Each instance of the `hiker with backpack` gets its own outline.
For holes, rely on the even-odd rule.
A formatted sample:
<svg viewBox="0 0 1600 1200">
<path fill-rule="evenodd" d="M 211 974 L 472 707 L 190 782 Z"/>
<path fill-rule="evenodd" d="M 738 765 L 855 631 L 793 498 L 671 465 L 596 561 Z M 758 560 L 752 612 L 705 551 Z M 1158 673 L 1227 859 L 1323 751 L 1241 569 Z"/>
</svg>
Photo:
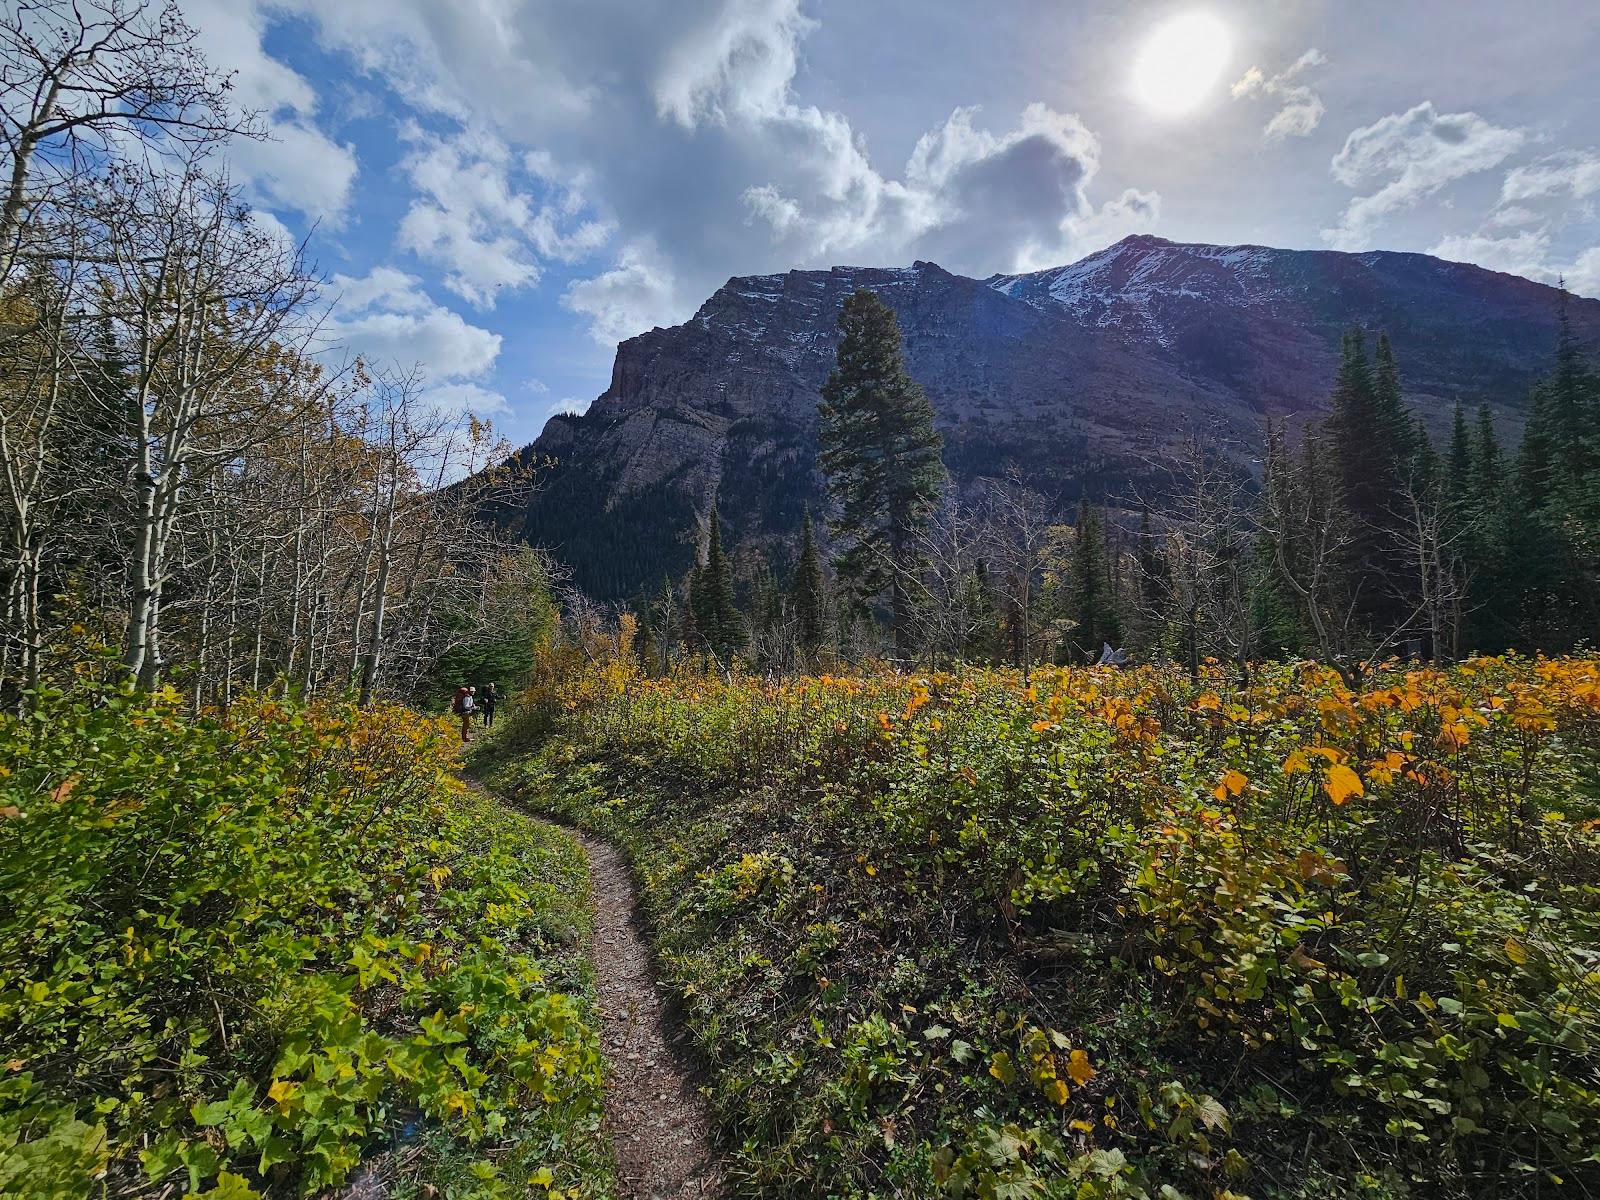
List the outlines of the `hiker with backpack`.
<svg viewBox="0 0 1600 1200">
<path fill-rule="evenodd" d="M 464 745 L 470 741 L 469 731 L 473 714 L 476 710 L 475 688 L 469 685 L 462 685 L 457 688 L 452 703 L 452 713 L 460 717 L 461 725 L 461 740 Z"/>
<path fill-rule="evenodd" d="M 487 685 L 481 703 L 480 708 L 482 715 L 482 723 L 485 728 L 489 728 L 493 726 L 498 696 L 496 685 L 492 682 Z"/>
</svg>

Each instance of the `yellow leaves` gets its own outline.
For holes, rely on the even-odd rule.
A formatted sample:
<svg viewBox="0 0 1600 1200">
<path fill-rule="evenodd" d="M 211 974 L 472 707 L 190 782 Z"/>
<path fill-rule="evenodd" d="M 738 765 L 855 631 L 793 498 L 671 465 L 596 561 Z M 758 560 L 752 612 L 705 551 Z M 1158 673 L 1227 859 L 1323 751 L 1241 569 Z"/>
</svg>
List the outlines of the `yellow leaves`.
<svg viewBox="0 0 1600 1200">
<path fill-rule="evenodd" d="M 1053 727 L 1053 723 L 1047 720 L 1036 720 L 1031 725 L 1031 730 L 1035 733 L 1041 733 L 1047 731 Z"/>
<path fill-rule="evenodd" d="M 887 732 L 891 727 L 891 722 L 887 713 L 882 711 L 876 712 L 876 719 L 881 729 Z"/>
<path fill-rule="evenodd" d="M 301 1084 L 295 1081 L 282 1079 L 277 1079 L 269 1086 L 267 1094 L 270 1101 L 277 1106 L 280 1115 L 286 1115 L 290 1112 L 294 1102 L 301 1092 Z"/>
<path fill-rule="evenodd" d="M 1059 1106 L 1067 1103 L 1070 1094 L 1067 1086 L 1060 1078 L 1051 1078 L 1046 1080 L 1042 1086 L 1041 1090 L 1045 1098 Z"/>
<path fill-rule="evenodd" d="M 1516 965 L 1525 965 L 1528 961 L 1527 949 L 1513 937 L 1507 937 L 1504 944 L 1505 953 L 1509 961 Z"/>
<path fill-rule="evenodd" d="M 1201 695 L 1193 703 L 1193 708 L 1197 711 L 1203 712 L 1208 711 L 1221 711 L 1222 701 L 1216 694 L 1207 692 Z"/>
<path fill-rule="evenodd" d="M 437 892 L 442 891 L 443 884 L 452 874 L 452 868 L 443 864 L 433 867 L 428 873 L 428 877 Z"/>
<path fill-rule="evenodd" d="M 1017 1077 L 1015 1066 L 1009 1053 L 1005 1051 L 999 1051 L 993 1057 L 988 1069 L 988 1073 L 1003 1084 L 1009 1086 L 1015 1084 Z"/>
<path fill-rule="evenodd" d="M 1366 772 L 1368 779 L 1377 783 L 1388 784 L 1392 783 L 1397 773 L 1401 772 L 1411 760 L 1410 756 L 1398 751 L 1391 751 L 1382 758 L 1368 765 Z"/>
<path fill-rule="evenodd" d="M 1310 767 L 1309 760 L 1302 750 L 1296 749 L 1286 757 L 1282 766 L 1282 772 L 1286 775 L 1309 772 Z"/>
<path fill-rule="evenodd" d="M 1096 1071 L 1089 1062 L 1086 1052 L 1081 1049 L 1074 1049 L 1070 1052 L 1067 1070 L 1070 1078 L 1079 1086 L 1084 1086 L 1095 1076 Z"/>
<path fill-rule="evenodd" d="M 1230 796 L 1236 796 L 1242 793 L 1248 782 L 1248 778 L 1242 773 L 1236 770 L 1229 770 L 1223 777 L 1221 781 L 1213 791 L 1214 797 L 1219 801 L 1224 801 Z"/>
<path fill-rule="evenodd" d="M 1359 775 L 1347 766 L 1339 763 L 1329 768 L 1324 781 L 1324 789 L 1334 805 L 1342 805 L 1352 798 L 1365 795 L 1365 788 Z"/>
</svg>

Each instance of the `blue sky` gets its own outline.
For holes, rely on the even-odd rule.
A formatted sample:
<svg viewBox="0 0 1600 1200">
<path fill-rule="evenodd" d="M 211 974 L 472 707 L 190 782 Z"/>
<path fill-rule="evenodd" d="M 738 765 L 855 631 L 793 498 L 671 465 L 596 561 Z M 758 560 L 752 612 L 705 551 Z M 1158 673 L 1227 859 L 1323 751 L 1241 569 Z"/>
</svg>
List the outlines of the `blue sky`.
<svg viewBox="0 0 1600 1200">
<path fill-rule="evenodd" d="M 378 362 L 423 366 L 439 400 L 486 414 L 512 443 L 531 441 L 553 411 L 584 406 L 606 387 L 616 340 L 686 318 L 728 276 L 843 264 L 898 265 L 923 257 L 975 276 L 1065 264 L 1135 231 L 1186 240 L 1318 248 L 1420 250 L 1600 292 L 1600 7 L 1591 0 L 1410 0 L 990 0 L 193 0 L 179 0 L 214 64 L 234 72 L 238 101 L 269 116 L 275 140 L 232 149 L 232 170 L 263 218 L 305 238 L 333 299 L 327 338 Z"/>
</svg>

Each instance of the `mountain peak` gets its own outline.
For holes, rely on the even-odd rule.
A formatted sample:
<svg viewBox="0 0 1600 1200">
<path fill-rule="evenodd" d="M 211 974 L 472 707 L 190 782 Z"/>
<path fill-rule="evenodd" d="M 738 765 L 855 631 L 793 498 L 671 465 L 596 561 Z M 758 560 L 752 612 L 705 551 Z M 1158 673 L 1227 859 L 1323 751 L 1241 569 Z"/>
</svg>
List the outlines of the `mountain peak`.
<svg viewBox="0 0 1600 1200">
<path fill-rule="evenodd" d="M 537 449 L 561 462 L 529 509 L 528 535 L 543 545 L 616 547 L 603 566 L 573 561 L 576 584 L 589 593 L 612 598 L 681 574 L 692 559 L 694 521 L 719 502 L 731 540 L 778 553 L 806 507 L 823 501 L 814 467 L 819 390 L 834 362 L 839 305 L 858 286 L 879 292 L 898 314 L 908 367 L 934 404 L 951 476 L 962 486 L 1017 466 L 1064 514 L 1085 488 L 1106 499 L 1146 478 L 1151 463 L 1190 429 L 1199 429 L 1248 470 L 1269 415 L 1305 422 L 1321 411 L 1334 376 L 1341 335 L 1354 324 L 1391 334 L 1407 398 L 1424 422 L 1446 429 L 1455 403 L 1491 405 L 1503 425 L 1515 428 L 1531 382 L 1546 370 L 1554 353 L 1559 308 L 1554 288 L 1417 255 L 1182 243 L 1139 233 L 1064 267 L 974 281 L 924 260 L 897 267 L 846 266 L 729 278 L 685 325 L 631 339 L 619 347 L 611 385 L 584 416 L 551 422 Z M 1600 302 L 1580 299 L 1568 306 L 1575 330 L 1587 344 L 1600 346 Z"/>
</svg>

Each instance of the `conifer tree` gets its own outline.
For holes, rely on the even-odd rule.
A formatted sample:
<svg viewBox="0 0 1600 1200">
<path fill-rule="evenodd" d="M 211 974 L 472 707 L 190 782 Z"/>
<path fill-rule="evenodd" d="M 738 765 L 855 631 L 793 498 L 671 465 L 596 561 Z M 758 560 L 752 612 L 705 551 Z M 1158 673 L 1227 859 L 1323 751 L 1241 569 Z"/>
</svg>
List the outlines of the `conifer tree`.
<svg viewBox="0 0 1600 1200">
<path fill-rule="evenodd" d="M 816 548 L 811 514 L 807 510 L 804 519 L 800 551 L 791 583 L 788 598 L 795 625 L 797 646 L 804 664 L 808 667 L 814 665 L 822 648 L 827 629 L 826 612 L 826 585 L 819 556 Z"/>
<path fill-rule="evenodd" d="M 714 506 L 710 514 L 707 559 L 696 572 L 691 594 L 697 633 L 722 667 L 727 667 L 743 645 L 741 618 L 735 601 L 732 565 L 724 550 L 719 516 Z"/>
<path fill-rule="evenodd" d="M 840 334 L 836 366 L 821 389 L 819 459 L 836 512 L 830 527 L 846 546 L 837 567 L 860 601 L 869 602 L 887 594 L 896 652 L 902 659 L 909 656 L 910 575 L 914 574 L 917 542 L 935 508 L 943 477 L 940 436 L 934 429 L 931 403 L 904 366 L 900 333 L 894 311 L 864 288 L 845 299 L 838 323 Z"/>
<path fill-rule="evenodd" d="M 1486 508 L 1496 504 L 1503 475 L 1500 448 L 1489 405 L 1485 404 L 1478 409 L 1476 441 L 1473 458 L 1473 486 L 1475 498 L 1480 508 Z"/>
<path fill-rule="evenodd" d="M 1104 528 L 1098 516 L 1083 498 L 1080 502 L 1072 560 L 1069 598 L 1076 627 L 1073 633 L 1073 641 L 1080 655 L 1092 662 L 1105 644 L 1120 645 L 1121 629 Z"/>
<path fill-rule="evenodd" d="M 1373 449 L 1389 460 L 1389 469 L 1403 468 L 1407 461 L 1421 451 L 1422 445 L 1417 424 L 1413 421 L 1404 402 L 1398 367 L 1387 333 L 1379 334 L 1375 355 L 1374 384 L 1374 408 L 1376 424 L 1373 434 L 1378 443 Z"/>
<path fill-rule="evenodd" d="M 1379 365 L 1376 373 L 1367 358 L 1363 333 L 1354 328 L 1345 335 L 1327 426 L 1331 441 L 1340 504 L 1350 517 L 1350 535 L 1344 566 L 1364 620 L 1378 632 L 1386 634 L 1408 606 L 1394 585 L 1406 576 L 1398 551 L 1396 529 L 1404 509 L 1401 493 L 1406 473 L 1412 469 L 1415 450 L 1412 429 L 1400 396 L 1398 372 L 1386 338 L 1379 341 Z"/>
<path fill-rule="evenodd" d="M 1452 503 L 1458 507 L 1466 502 L 1472 491 L 1472 447 L 1464 410 L 1459 400 L 1455 403 L 1447 467 L 1449 495 Z"/>
</svg>

